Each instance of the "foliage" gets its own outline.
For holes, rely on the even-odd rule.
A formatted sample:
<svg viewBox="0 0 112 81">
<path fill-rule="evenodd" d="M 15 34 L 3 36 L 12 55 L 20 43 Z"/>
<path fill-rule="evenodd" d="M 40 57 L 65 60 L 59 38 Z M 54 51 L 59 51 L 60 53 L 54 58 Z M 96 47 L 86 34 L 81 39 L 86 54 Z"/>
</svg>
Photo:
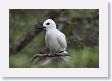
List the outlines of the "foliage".
<svg viewBox="0 0 112 81">
<path fill-rule="evenodd" d="M 98 68 L 99 66 L 99 26 L 99 19 L 94 17 L 98 14 L 98 10 L 94 9 L 78 9 L 74 10 L 70 9 L 72 10 L 62 10 L 52 19 L 57 21 L 59 17 L 63 17 L 62 16 L 71 18 L 71 20 L 65 23 L 62 32 L 66 35 L 67 43 L 68 46 L 67 49 L 70 55 L 70 61 L 69 59 L 68 63 L 62 63 L 64 64 L 59 63 L 57 64 L 53 63 L 46 65 L 39 65 L 41 64 L 31 62 L 30 60 L 33 54 L 35 54 L 45 47 L 44 37 L 45 33 L 45 31 L 44 31 L 40 33 L 24 48 L 19 52 L 9 57 L 9 67 L 14 68 L 34 68 L 39 67 L 43 68 L 47 67 L 51 68 L 52 67 L 56 68 L 58 67 L 67 68 L 65 67 L 72 68 Z M 20 38 L 25 35 L 30 26 L 35 25 L 33 24 L 38 23 L 45 18 L 46 13 L 50 12 L 48 11 L 50 10 L 28 10 L 20 9 L 22 10 L 16 9 L 11 9 L 9 12 L 9 41 L 10 45 L 14 44 Z M 57 25 L 58 27 L 58 24 Z"/>
</svg>

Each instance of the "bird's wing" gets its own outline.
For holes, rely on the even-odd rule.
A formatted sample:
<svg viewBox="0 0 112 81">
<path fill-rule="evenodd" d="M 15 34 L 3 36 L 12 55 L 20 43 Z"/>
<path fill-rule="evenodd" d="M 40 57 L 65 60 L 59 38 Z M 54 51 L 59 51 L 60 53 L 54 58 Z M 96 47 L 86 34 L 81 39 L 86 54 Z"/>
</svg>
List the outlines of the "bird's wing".
<svg viewBox="0 0 112 81">
<path fill-rule="evenodd" d="M 67 46 L 66 41 L 65 35 L 62 33 L 59 35 L 58 35 L 57 39 L 59 44 L 61 48 L 65 50 Z"/>
</svg>

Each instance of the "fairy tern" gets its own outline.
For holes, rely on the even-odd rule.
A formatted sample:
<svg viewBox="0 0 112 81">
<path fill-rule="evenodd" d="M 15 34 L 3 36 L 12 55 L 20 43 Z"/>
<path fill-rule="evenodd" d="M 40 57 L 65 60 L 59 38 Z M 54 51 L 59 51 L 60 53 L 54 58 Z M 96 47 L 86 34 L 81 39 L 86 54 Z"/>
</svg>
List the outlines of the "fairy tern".
<svg viewBox="0 0 112 81">
<path fill-rule="evenodd" d="M 56 23 L 51 19 L 46 19 L 48 20 L 44 20 L 46 21 L 44 22 L 42 27 L 38 27 L 39 29 L 42 28 L 40 29 L 45 29 L 46 31 L 45 39 L 46 45 L 50 50 L 50 54 L 60 54 L 60 53 L 64 54 L 68 54 L 66 51 L 67 46 L 66 39 L 65 35 L 56 28 Z"/>
</svg>

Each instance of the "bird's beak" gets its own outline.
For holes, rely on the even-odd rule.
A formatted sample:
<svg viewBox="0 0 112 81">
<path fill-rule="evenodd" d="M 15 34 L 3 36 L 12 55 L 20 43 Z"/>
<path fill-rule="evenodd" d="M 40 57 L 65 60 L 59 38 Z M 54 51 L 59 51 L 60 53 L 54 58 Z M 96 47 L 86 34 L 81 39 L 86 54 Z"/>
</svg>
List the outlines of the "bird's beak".
<svg viewBox="0 0 112 81">
<path fill-rule="evenodd" d="M 42 26 L 42 29 L 47 28 L 44 26 Z"/>
<path fill-rule="evenodd" d="M 44 26 L 36 26 L 35 29 L 43 29 L 47 27 Z"/>
</svg>

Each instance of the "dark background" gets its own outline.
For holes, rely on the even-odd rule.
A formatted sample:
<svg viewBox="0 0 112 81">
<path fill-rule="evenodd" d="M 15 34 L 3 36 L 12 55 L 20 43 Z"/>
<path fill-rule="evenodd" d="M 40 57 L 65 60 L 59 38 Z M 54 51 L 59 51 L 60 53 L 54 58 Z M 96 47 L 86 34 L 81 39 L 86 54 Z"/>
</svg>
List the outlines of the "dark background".
<svg viewBox="0 0 112 81">
<path fill-rule="evenodd" d="M 10 47 L 9 51 L 10 51 L 9 63 L 9 67 L 12 68 L 28 68 L 45 67 L 56 67 L 56 68 L 60 67 L 65 68 L 63 67 L 74 68 L 98 68 L 99 66 L 99 10 L 95 9 L 76 9 L 64 10 L 66 9 L 59 10 L 61 9 L 53 10 L 49 10 L 45 9 L 41 10 L 37 9 L 39 10 L 30 9 L 32 10 L 26 9 L 10 9 L 9 12 L 9 39 Z M 37 30 L 34 29 L 35 25 L 42 25 L 43 21 L 44 21 L 48 18 L 51 18 L 56 22 L 57 26 L 57 28 L 61 31 L 66 35 L 67 43 L 68 47 L 67 48 L 68 53 L 71 55 L 70 61 L 67 62 L 69 63 L 63 64 L 60 63 L 56 64 L 52 63 L 47 65 L 43 65 L 36 63 L 30 61 L 30 60 L 32 56 L 33 55 L 37 53 L 48 53 L 48 51 L 46 47 L 44 39 L 45 31 Z"/>
</svg>

